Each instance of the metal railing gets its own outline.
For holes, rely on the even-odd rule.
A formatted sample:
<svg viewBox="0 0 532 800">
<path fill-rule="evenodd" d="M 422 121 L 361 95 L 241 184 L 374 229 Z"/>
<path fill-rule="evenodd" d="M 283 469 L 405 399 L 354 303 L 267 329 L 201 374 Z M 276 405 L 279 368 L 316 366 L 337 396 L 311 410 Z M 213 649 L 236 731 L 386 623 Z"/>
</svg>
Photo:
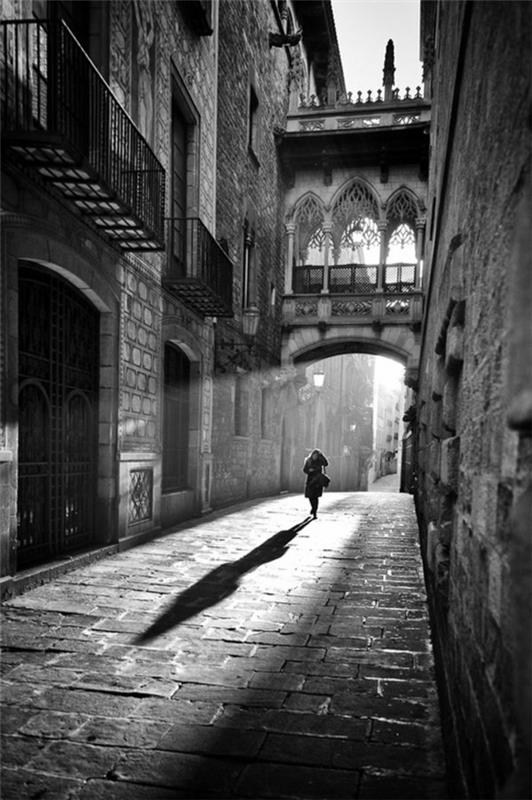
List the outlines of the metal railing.
<svg viewBox="0 0 532 800">
<path fill-rule="evenodd" d="M 160 240 L 164 239 L 163 213 L 165 176 L 163 168 L 144 138 L 65 23 L 39 20 L 1 21 L 0 56 L 3 133 L 13 144 L 18 137 L 27 141 L 31 133 L 44 145 L 48 140 L 67 145 L 68 156 L 87 166 L 117 199 Z"/>
<path fill-rule="evenodd" d="M 203 287 L 206 292 L 219 300 L 228 313 L 232 317 L 233 272 L 233 265 L 229 257 L 199 218 L 168 218 L 168 255 L 164 276 L 167 281 L 178 284 L 189 284 L 194 283 Z M 199 306 L 202 302 L 206 309 L 209 303 L 208 296 L 196 300 Z M 191 289 L 191 297 L 194 304 L 196 293 Z"/>
<path fill-rule="evenodd" d="M 377 265 L 351 264 L 329 266 L 329 294 L 348 294 L 355 295 L 376 293 L 378 286 L 378 269 Z M 416 264 L 398 263 L 384 266 L 382 288 L 384 292 L 393 293 L 409 293 L 416 290 Z M 293 272 L 293 291 L 297 294 L 318 294 L 324 289 L 324 266 L 295 266 Z"/>
<path fill-rule="evenodd" d="M 377 287 L 377 267 L 357 264 L 331 266 L 329 278 L 329 291 L 332 293 L 365 294 L 375 292 Z"/>
<path fill-rule="evenodd" d="M 408 293 L 415 290 L 416 280 L 417 265 L 410 263 L 396 263 L 394 264 L 387 264 L 384 269 L 384 287 L 387 292 Z"/>
<path fill-rule="evenodd" d="M 302 293 L 315 294 L 320 292 L 323 287 L 323 274 L 324 270 L 323 266 L 299 266 L 294 268 L 293 279 L 295 293 Z"/>
</svg>

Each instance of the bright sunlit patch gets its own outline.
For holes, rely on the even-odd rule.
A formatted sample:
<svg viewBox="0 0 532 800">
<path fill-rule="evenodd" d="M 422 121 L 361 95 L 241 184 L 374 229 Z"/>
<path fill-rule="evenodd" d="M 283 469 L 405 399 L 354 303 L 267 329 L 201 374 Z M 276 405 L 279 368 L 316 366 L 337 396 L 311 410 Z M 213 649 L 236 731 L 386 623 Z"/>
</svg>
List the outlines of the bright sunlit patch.
<svg viewBox="0 0 532 800">
<path fill-rule="evenodd" d="M 375 380 L 381 385 L 391 388 L 400 387 L 404 380 L 404 366 L 398 362 L 389 358 L 379 356 L 375 358 Z"/>
</svg>

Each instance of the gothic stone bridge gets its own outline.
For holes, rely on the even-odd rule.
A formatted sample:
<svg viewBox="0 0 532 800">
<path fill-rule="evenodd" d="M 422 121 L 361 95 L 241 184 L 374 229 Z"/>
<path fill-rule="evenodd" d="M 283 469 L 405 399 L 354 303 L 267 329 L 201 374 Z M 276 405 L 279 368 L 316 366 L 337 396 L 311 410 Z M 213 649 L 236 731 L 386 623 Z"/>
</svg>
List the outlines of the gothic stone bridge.
<svg viewBox="0 0 532 800">
<path fill-rule="evenodd" d="M 399 293 L 385 290 L 377 294 L 340 294 L 324 295 L 294 294 L 285 296 L 283 303 L 283 337 L 282 360 L 285 365 L 298 364 L 348 352 L 358 352 L 395 357 L 406 366 L 405 382 L 410 386 L 416 381 L 419 356 L 419 333 L 421 325 L 423 299 L 421 291 L 413 289 L 407 292 Z"/>
<path fill-rule="evenodd" d="M 282 363 L 287 367 L 347 352 L 360 352 L 393 356 L 406 365 L 406 384 L 413 386 L 417 377 L 420 331 L 423 309 L 422 270 L 426 217 L 426 178 L 431 104 L 417 91 L 413 97 L 393 89 L 389 76 L 383 97 L 363 99 L 332 93 L 330 97 L 304 99 L 292 104 L 285 131 L 280 135 L 279 150 L 286 178 L 285 221 L 287 238 L 283 308 Z"/>
</svg>

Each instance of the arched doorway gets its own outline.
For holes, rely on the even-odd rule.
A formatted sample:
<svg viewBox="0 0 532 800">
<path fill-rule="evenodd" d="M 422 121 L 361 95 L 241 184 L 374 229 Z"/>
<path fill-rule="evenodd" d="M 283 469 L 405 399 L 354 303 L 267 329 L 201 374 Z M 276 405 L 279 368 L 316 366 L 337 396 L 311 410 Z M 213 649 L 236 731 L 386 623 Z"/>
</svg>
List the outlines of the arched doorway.
<svg viewBox="0 0 532 800">
<path fill-rule="evenodd" d="M 96 499 L 99 363 L 99 313 L 83 295 L 57 274 L 35 265 L 22 263 L 19 270 L 19 434 L 18 457 L 17 568 L 34 565 L 90 545 L 94 539 L 94 512 Z"/>
<path fill-rule="evenodd" d="M 190 361 L 182 350 L 171 343 L 166 343 L 164 351 L 164 401 L 163 422 L 162 489 L 164 493 L 186 489 L 189 485 L 188 469 L 189 465 L 190 405 Z"/>
</svg>

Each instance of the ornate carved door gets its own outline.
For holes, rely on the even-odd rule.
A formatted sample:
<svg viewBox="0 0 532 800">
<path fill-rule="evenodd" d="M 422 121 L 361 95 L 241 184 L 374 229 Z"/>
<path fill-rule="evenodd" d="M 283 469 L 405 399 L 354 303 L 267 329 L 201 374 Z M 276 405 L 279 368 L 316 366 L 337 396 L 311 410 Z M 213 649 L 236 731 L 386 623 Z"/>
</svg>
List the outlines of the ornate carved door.
<svg viewBox="0 0 532 800">
<path fill-rule="evenodd" d="M 19 451 L 18 502 L 18 568 L 41 562 L 88 545 L 93 541 L 95 493 L 96 486 L 99 316 L 95 308 L 73 287 L 54 273 L 35 267 L 21 266 L 19 274 Z"/>
</svg>

